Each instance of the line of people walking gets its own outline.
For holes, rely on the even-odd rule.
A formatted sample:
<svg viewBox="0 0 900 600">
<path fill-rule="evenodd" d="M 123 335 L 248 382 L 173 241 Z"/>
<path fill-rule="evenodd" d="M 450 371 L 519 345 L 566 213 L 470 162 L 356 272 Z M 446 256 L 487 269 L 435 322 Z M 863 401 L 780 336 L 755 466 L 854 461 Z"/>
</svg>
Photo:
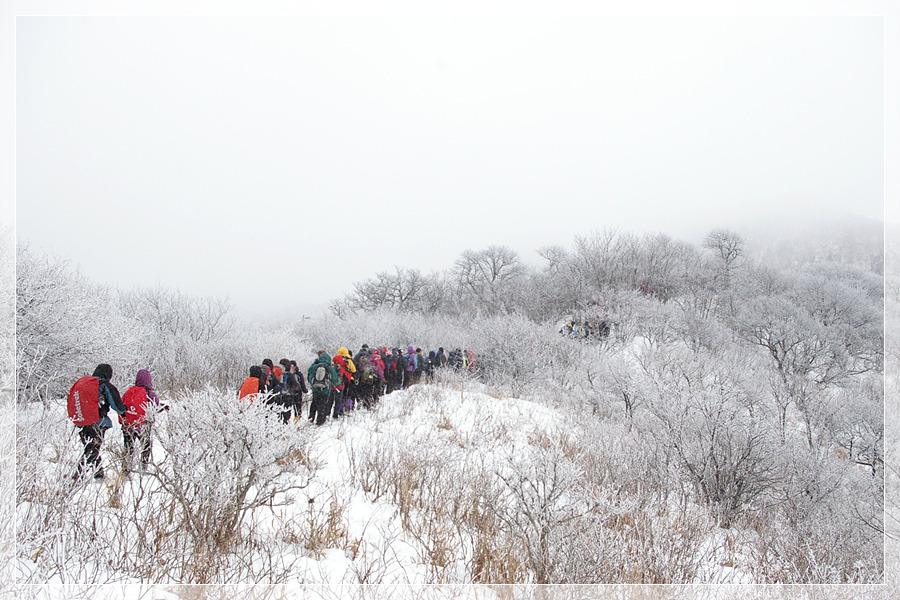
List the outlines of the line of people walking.
<svg viewBox="0 0 900 600">
<path fill-rule="evenodd" d="M 321 349 L 304 375 L 296 361 L 283 358 L 276 366 L 270 358 L 251 368 L 239 391 L 239 399 L 251 402 L 259 398 L 277 407 L 282 423 L 307 418 L 309 422 L 322 426 L 329 417 L 336 419 L 359 407 L 371 409 L 387 394 L 433 378 L 436 370 L 447 367 L 470 371 L 478 369 L 474 352 L 457 349 L 447 354 L 440 348 L 425 355 L 421 349 L 408 346 L 405 352 L 397 348 L 372 348 L 364 344 L 354 356 L 343 346 L 333 356 Z M 126 455 L 125 472 L 131 472 L 133 459 L 139 460 L 143 471 L 152 460 L 152 444 L 151 429 L 156 413 L 169 409 L 159 398 L 154 390 L 151 373 L 146 369 L 138 369 L 133 385 L 122 395 L 112 382 L 113 367 L 106 363 L 97 365 L 92 375 L 79 378 L 70 388 L 67 401 L 67 417 L 74 424 L 84 450 L 73 474 L 75 480 L 89 476 L 101 481 L 104 477 L 100 452 L 106 432 L 113 427 L 109 412 L 115 412 L 121 425 Z M 304 396 L 311 394 L 304 416 Z"/>
<path fill-rule="evenodd" d="M 472 371 L 478 369 L 474 352 L 457 349 L 446 355 L 442 347 L 425 355 L 421 349 L 409 345 L 406 351 L 384 346 L 372 348 L 364 344 L 354 356 L 346 347 L 339 348 L 333 356 L 323 349 L 316 351 L 316 358 L 306 371 L 305 378 L 295 361 L 284 358 L 279 361 L 280 367 L 274 365 L 271 359 L 264 359 L 261 365 L 252 365 L 239 391 L 239 399 L 251 402 L 262 396 L 266 402 L 279 407 L 282 421 L 287 424 L 293 417 L 296 422 L 304 418 L 320 426 L 330 417 L 336 419 L 357 408 L 372 409 L 383 396 L 425 380 L 432 379 L 436 369 L 450 367 Z M 304 396 L 310 393 L 310 398 L 304 415 Z"/>
</svg>

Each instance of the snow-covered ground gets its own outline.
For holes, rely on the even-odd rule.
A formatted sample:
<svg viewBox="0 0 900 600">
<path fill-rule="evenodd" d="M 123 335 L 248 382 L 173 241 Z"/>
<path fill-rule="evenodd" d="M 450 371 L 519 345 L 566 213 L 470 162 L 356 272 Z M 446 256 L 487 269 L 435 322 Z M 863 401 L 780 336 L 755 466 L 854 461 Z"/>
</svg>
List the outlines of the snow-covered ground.
<svg viewBox="0 0 900 600">
<path fill-rule="evenodd" d="M 569 456 L 581 445 L 590 444 L 572 409 L 532 400 L 499 397 L 477 382 L 457 382 L 416 386 L 384 397 L 374 411 L 357 410 L 317 428 L 304 420 L 287 426 L 307 444 L 304 462 L 311 468 L 295 475 L 299 489 L 275 494 L 270 504 L 252 509 L 244 519 L 259 547 L 250 558 L 259 564 L 244 569 L 244 573 L 278 574 L 278 584 L 418 584 L 471 582 L 476 553 L 485 551 L 485 542 L 462 523 L 454 530 L 452 520 L 473 507 L 448 505 L 495 498 L 510 504 L 507 511 L 494 511 L 514 526 L 522 516 L 511 512 L 535 510 L 521 519 L 527 528 L 529 519 L 540 518 L 569 535 L 579 533 L 564 528 L 566 519 L 587 512 L 628 515 L 609 491 L 576 489 L 584 466 Z M 45 413 L 38 404 L 19 414 L 18 425 L 25 443 L 39 444 L 38 464 L 19 468 L 19 477 L 33 477 L 57 497 L 20 500 L 17 507 L 19 524 L 47 511 L 34 510 L 41 501 L 66 503 L 56 536 L 83 535 L 86 513 L 94 510 L 98 543 L 122 543 L 111 530 L 131 522 L 121 515 L 137 502 L 151 502 L 160 486 L 150 474 L 120 476 L 121 435 L 117 426 L 108 433 L 103 451 L 107 467 L 106 482 L 71 485 L 65 481 L 81 449 L 66 420 L 62 404 Z M 108 582 L 133 583 L 159 580 L 150 568 L 146 580 L 101 563 L 105 553 L 47 557 L 48 552 L 83 546 L 20 537 L 18 545 L 18 581 L 32 583 Z M 716 529 L 693 550 L 703 557 L 695 576 L 702 582 L 737 583 L 753 580 L 734 560 L 740 553 L 728 549 L 741 535 Z M 159 418 L 158 432 L 166 431 L 166 419 L 178 419 L 184 412 L 176 410 Z M 154 460 L 166 466 L 165 448 L 155 440 Z M 73 515 L 79 525 L 67 531 L 66 515 Z M 532 572 L 532 565 L 513 565 L 517 573 Z M 445 495 L 446 507 L 434 506 L 442 500 L 428 494 Z M 140 563 L 139 557 L 131 557 L 127 564 Z M 228 583 L 266 582 L 252 579 Z M 470 478 L 486 479 L 476 485 Z M 607 523 L 596 519 L 584 523 Z"/>
<path fill-rule="evenodd" d="M 565 568 L 578 578 L 577 557 L 594 547 L 598 554 L 584 558 L 607 568 L 611 582 L 650 581 L 648 574 L 698 584 L 708 597 L 730 597 L 723 584 L 749 584 L 759 581 L 752 570 L 757 533 L 749 529 L 717 527 L 700 508 L 674 492 L 659 501 L 641 500 L 652 495 L 653 481 L 641 482 L 639 449 L 622 444 L 621 424 L 590 420 L 567 404 L 557 405 L 548 398 L 508 398 L 475 381 L 450 379 L 433 384 L 422 384 L 386 396 L 373 411 L 358 410 L 320 427 L 302 421 L 249 431 L 248 438 L 270 436 L 260 447 L 276 449 L 295 443 L 300 457 L 277 475 L 270 501 L 246 512 L 242 528 L 248 542 L 210 582 L 237 585 L 277 583 L 279 590 L 303 590 L 307 597 L 445 597 L 502 598 L 532 590 L 542 568 Z M 105 482 L 71 485 L 67 480 L 81 450 L 60 402 L 48 410 L 36 403 L 18 413 L 17 584 L 50 584 L 49 590 L 69 590 L 72 583 L 107 584 L 105 591 L 119 598 L 124 590 L 146 598 L 144 585 L 184 583 L 179 573 L 196 573 L 196 564 L 176 571 L 172 565 L 187 558 L 171 554 L 174 547 L 189 552 L 190 546 L 154 541 L 168 556 L 141 557 L 148 532 L 132 531 L 138 522 L 165 518 L 137 512 L 168 497 L 159 480 L 150 474 L 121 476 L 122 439 L 118 425 L 108 432 L 103 450 L 107 476 Z M 174 433 L 193 409 L 178 403 L 209 401 L 209 396 L 196 395 L 174 400 L 173 411 L 160 415 L 153 455 L 160 471 L 174 468 L 165 448 L 175 447 Z M 226 445 L 213 450 L 222 456 L 196 458 L 198 473 L 217 464 L 228 465 Z M 186 588 L 155 586 L 153 598 L 184 597 Z M 633 590 L 626 586 L 577 588 L 596 591 L 596 597 Z M 543 592 L 546 598 L 569 597 L 563 586 Z M 154 523 L 159 536 L 175 535 L 166 523 Z M 490 586 L 484 582 L 517 583 L 526 587 Z M 595 582 L 608 574 L 581 573 Z M 210 441 L 198 439 L 195 450 Z"/>
<path fill-rule="evenodd" d="M 383 490 L 384 482 L 371 484 L 379 488 L 365 493 L 353 476 L 367 456 L 390 450 L 395 443 L 410 444 L 427 453 L 428 446 L 442 446 L 441 454 L 446 460 L 450 448 L 459 460 L 468 460 L 473 453 L 488 455 L 508 453 L 528 443 L 529 434 L 563 430 L 564 420 L 557 410 L 527 400 L 492 398 L 477 384 L 468 383 L 465 389 L 421 385 L 386 396 L 374 411 L 355 410 L 318 428 L 304 420 L 287 426 L 311 433 L 310 448 L 315 467 L 311 481 L 301 475 L 303 490 L 276 498 L 287 502 L 285 506 L 256 508 L 249 517 L 257 535 L 277 543 L 284 564 L 291 564 L 290 582 L 312 583 L 427 583 L 429 577 L 411 540 L 403 533 L 397 506 Z M 63 488 L 81 447 L 66 421 L 62 403 L 55 411 L 45 412 L 39 404 L 19 413 L 18 428 L 41 433 L 67 431 L 66 437 L 36 435 L 42 442 L 36 469 L 45 480 L 59 479 Z M 68 503 L 109 507 L 115 497 L 136 496 L 152 477 L 145 474 L 122 478 L 117 460 L 123 448 L 118 425 L 108 432 L 103 449 L 107 479 L 102 483 L 82 483 L 72 488 Z M 297 533 L 301 535 L 311 522 L 327 518 L 329 512 L 339 512 L 340 523 L 333 526 L 345 546 L 354 546 L 352 554 L 347 548 L 310 547 L 307 540 L 298 535 L 294 541 L 285 532 L 285 523 L 298 523 Z M 19 546 L 19 581 L 58 583 L 68 582 L 64 575 L 40 582 L 36 562 L 27 557 L 39 557 L 42 548 Z M 156 439 L 153 458 L 164 463 L 165 450 Z M 134 580 L 111 572 L 103 577 L 103 581 Z M 72 563 L 93 560 L 91 556 L 71 556 Z M 385 469 L 392 468 L 390 456 L 382 455 Z M 30 501 L 19 504 L 20 513 L 29 510 Z M 85 572 L 83 568 L 73 566 L 72 572 Z M 428 466 L 440 470 L 440 463 Z M 160 419 L 172 418 L 164 412 Z"/>
</svg>

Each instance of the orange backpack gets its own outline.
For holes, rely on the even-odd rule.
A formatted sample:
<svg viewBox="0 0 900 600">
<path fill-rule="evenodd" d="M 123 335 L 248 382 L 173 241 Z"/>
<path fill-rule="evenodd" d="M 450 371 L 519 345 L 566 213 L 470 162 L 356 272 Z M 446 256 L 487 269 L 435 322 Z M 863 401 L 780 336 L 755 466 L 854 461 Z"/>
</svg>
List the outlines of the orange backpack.
<svg viewBox="0 0 900 600">
<path fill-rule="evenodd" d="M 245 397 L 249 397 L 249 403 L 253 403 L 259 393 L 259 379 L 256 377 L 247 377 L 240 388 L 239 399 L 244 399 Z"/>
</svg>

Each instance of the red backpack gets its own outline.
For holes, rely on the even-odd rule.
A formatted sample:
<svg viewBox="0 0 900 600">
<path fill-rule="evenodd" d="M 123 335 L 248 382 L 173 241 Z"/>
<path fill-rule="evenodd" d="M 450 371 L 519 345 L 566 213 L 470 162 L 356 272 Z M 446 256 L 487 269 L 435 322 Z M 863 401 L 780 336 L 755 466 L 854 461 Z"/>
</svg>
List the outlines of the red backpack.
<svg viewBox="0 0 900 600">
<path fill-rule="evenodd" d="M 68 417 L 76 426 L 86 426 L 100 422 L 99 406 L 100 402 L 99 379 L 91 376 L 84 376 L 77 380 L 70 390 L 67 403 Z"/>
<path fill-rule="evenodd" d="M 126 409 L 125 416 L 119 418 L 120 422 L 129 425 L 140 425 L 145 422 L 146 408 L 149 398 L 146 389 L 140 386 L 133 386 L 126 391 L 122 399 Z"/>
</svg>

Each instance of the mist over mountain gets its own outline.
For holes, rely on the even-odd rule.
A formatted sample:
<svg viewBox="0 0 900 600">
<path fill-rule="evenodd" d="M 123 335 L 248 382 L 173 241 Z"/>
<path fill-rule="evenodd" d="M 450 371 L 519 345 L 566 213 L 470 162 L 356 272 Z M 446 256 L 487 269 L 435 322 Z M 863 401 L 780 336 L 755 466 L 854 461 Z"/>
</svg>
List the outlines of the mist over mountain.
<svg viewBox="0 0 900 600">
<path fill-rule="evenodd" d="M 900 231 L 900 225 L 887 225 L 882 221 L 858 216 L 834 217 L 823 217 L 811 216 L 806 219 L 778 219 L 753 222 L 735 229 L 745 238 L 747 254 L 758 261 L 773 267 L 788 269 L 822 261 L 839 263 L 880 274 L 884 274 L 886 238 L 896 240 Z"/>
</svg>

